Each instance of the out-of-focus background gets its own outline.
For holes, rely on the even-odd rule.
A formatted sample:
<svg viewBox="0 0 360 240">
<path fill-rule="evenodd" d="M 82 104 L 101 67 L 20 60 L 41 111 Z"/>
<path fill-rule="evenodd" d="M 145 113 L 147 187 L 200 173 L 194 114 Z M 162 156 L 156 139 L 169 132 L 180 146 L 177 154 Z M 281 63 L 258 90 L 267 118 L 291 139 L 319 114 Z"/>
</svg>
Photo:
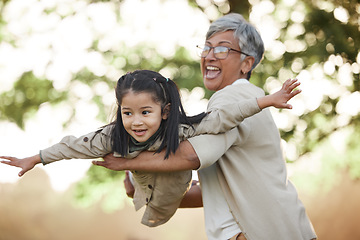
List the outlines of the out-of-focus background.
<svg viewBox="0 0 360 240">
<path fill-rule="evenodd" d="M 229 12 L 239 12 L 259 29 L 264 41 L 266 50 L 264 59 L 254 72 L 251 81 L 269 93 L 276 91 L 287 78 L 298 78 L 301 82 L 302 94 L 291 101 L 295 109 L 282 111 L 271 109 L 283 140 L 284 154 L 288 163 L 289 177 L 295 184 L 320 239 L 360 240 L 360 182 L 360 149 L 358 145 L 360 137 L 360 95 L 359 91 L 360 51 L 360 5 L 358 1 L 312 0 L 248 0 L 112 0 L 1 0 L 0 8 L 0 155 L 24 157 L 36 154 L 38 150 L 60 141 L 62 137 L 69 134 L 78 136 L 97 129 L 112 120 L 115 110 L 114 85 L 123 73 L 137 69 L 149 69 L 157 71 L 174 80 L 180 88 L 188 114 L 195 114 L 205 110 L 208 98 L 213 94 L 203 88 L 198 57 L 195 45 L 204 43 L 204 37 L 210 22 Z M 112 239 L 123 240 L 173 240 L 206 239 L 202 209 L 180 209 L 168 223 L 158 228 L 148 228 L 140 224 L 142 210 L 135 212 L 131 202 L 126 196 L 122 184 L 124 174 L 92 166 L 90 160 L 70 160 L 37 167 L 20 179 L 16 176 L 19 169 L 0 164 L 0 240 Z"/>
</svg>

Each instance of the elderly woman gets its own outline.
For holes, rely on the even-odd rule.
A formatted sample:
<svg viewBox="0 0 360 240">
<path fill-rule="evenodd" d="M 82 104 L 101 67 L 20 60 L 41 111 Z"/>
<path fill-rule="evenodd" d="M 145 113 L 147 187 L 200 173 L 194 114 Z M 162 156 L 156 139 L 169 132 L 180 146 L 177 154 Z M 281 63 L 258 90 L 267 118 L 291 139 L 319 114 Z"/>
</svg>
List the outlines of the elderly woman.
<svg viewBox="0 0 360 240">
<path fill-rule="evenodd" d="M 164 161 L 164 153 L 155 154 L 147 152 L 141 153 L 135 160 L 115 159 L 111 156 L 105 157 L 104 162 L 93 163 L 115 170 L 172 171 L 192 169 L 198 170 L 201 192 L 196 184 L 183 200 L 183 206 L 191 207 L 200 203 L 201 193 L 204 208 L 206 231 L 209 240 L 243 239 L 254 240 L 305 240 L 316 239 L 316 235 L 303 205 L 299 199 L 294 185 L 288 180 L 285 162 L 282 153 L 279 134 L 270 112 L 268 108 L 245 120 L 237 127 L 223 134 L 195 136 L 181 143 L 177 152 Z M 251 72 L 262 59 L 264 48 L 261 37 L 254 27 L 250 24 L 239 14 L 228 14 L 212 23 L 207 33 L 205 44 L 201 49 L 201 67 L 204 84 L 207 89 L 216 91 L 211 98 L 208 105 L 208 111 L 251 98 L 264 96 L 264 91 L 249 82 Z"/>
</svg>

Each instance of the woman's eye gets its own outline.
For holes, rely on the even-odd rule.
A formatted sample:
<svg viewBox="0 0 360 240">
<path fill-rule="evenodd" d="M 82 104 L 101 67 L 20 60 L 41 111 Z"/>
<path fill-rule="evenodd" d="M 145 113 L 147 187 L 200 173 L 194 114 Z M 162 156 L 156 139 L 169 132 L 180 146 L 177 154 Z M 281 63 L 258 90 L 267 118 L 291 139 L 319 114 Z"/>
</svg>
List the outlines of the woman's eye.
<svg viewBox="0 0 360 240">
<path fill-rule="evenodd" d="M 228 48 L 222 46 L 218 46 L 217 48 L 216 46 L 216 52 L 221 53 L 223 53 L 228 52 Z"/>
</svg>

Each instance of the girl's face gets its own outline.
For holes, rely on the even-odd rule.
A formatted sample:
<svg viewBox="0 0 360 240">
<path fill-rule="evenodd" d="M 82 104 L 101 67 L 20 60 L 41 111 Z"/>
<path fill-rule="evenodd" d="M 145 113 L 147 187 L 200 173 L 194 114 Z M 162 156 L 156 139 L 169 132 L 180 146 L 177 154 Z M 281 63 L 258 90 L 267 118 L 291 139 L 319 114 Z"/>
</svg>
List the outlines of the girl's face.
<svg viewBox="0 0 360 240">
<path fill-rule="evenodd" d="M 131 91 L 123 96 L 121 106 L 122 119 L 125 130 L 134 138 L 139 142 L 144 142 L 148 140 L 159 128 L 162 120 L 167 118 L 167 114 L 162 114 L 162 111 L 160 103 L 154 101 L 152 94 L 147 92 L 143 92 L 135 93 Z"/>
</svg>

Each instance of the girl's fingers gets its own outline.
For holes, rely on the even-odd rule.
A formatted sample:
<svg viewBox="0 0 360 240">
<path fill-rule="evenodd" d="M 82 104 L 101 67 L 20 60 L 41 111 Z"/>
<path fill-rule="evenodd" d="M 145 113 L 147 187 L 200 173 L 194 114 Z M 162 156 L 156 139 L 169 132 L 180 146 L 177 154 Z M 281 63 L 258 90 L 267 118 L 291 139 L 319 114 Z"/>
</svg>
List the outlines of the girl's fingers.
<svg viewBox="0 0 360 240">
<path fill-rule="evenodd" d="M 296 81 L 292 83 L 289 87 L 290 91 L 291 91 L 300 85 L 301 83 L 296 80 Z"/>
<path fill-rule="evenodd" d="M 1 160 L 0 163 L 1 163 L 5 164 L 10 165 L 9 163 L 11 162 L 7 161 Z"/>
<path fill-rule="evenodd" d="M 288 109 L 292 109 L 292 105 L 290 104 L 285 104 L 284 108 Z"/>
<path fill-rule="evenodd" d="M 19 172 L 18 175 L 20 177 L 21 177 L 28 171 L 25 170 L 23 170 Z"/>
<path fill-rule="evenodd" d="M 285 89 L 287 89 L 289 84 L 291 80 L 292 79 L 288 79 L 283 83 L 282 88 L 283 89 L 287 90 Z"/>
<path fill-rule="evenodd" d="M 291 92 L 301 84 L 298 80 L 299 79 L 289 79 L 285 81 L 283 85 L 283 90 L 287 93 L 293 93 Z"/>
<path fill-rule="evenodd" d="M 0 158 L 5 159 L 7 160 L 1 160 L 0 163 L 6 164 L 12 166 L 18 167 L 22 167 L 21 164 L 22 163 L 21 159 L 15 158 L 17 157 L 1 156 Z"/>
<path fill-rule="evenodd" d="M 287 79 L 283 84 L 282 88 L 283 90 L 288 91 L 290 86 L 293 84 L 293 80 L 291 79 Z"/>
<path fill-rule="evenodd" d="M 14 162 L 10 160 L 2 160 L 1 162 L 0 160 L 1 163 L 6 164 L 11 166 L 15 166 Z"/>
<path fill-rule="evenodd" d="M 296 90 L 292 92 L 291 93 L 291 98 L 297 95 L 303 91 L 301 89 L 297 89 L 299 90 Z"/>
</svg>

